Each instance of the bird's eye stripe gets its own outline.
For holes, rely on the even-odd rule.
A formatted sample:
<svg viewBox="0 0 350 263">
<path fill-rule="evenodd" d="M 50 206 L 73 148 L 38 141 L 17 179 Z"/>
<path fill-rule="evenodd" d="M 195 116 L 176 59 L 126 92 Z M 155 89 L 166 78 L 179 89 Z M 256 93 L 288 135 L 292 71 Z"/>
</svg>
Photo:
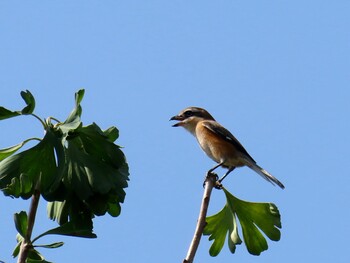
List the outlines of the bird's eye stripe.
<svg viewBox="0 0 350 263">
<path fill-rule="evenodd" d="M 187 117 L 193 116 L 193 112 L 190 110 L 186 111 L 185 110 L 184 115 Z"/>
</svg>

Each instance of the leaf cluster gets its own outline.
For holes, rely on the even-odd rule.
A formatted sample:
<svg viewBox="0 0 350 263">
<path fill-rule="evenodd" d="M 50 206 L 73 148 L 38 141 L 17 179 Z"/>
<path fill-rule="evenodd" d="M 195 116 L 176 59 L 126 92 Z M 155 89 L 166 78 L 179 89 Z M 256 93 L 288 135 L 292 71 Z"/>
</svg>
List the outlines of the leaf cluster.
<svg viewBox="0 0 350 263">
<path fill-rule="evenodd" d="M 81 120 L 82 109 L 81 104 L 84 94 L 84 90 L 79 90 L 75 95 L 75 107 L 63 123 L 52 117 L 43 120 L 34 114 L 35 100 L 32 94 L 28 91 L 22 91 L 21 95 L 26 104 L 22 110 L 12 111 L 0 106 L 0 120 L 6 119 L 22 115 L 32 115 L 41 122 L 45 131 L 44 137 L 40 139 L 36 138 L 30 138 L 14 146 L 0 150 L 0 188 L 6 196 L 27 199 L 31 197 L 35 191 L 39 191 L 41 196 L 48 201 L 48 214 L 50 218 L 57 221 L 60 226 L 46 232 L 38 237 L 50 234 L 56 234 L 85 237 L 97 237 L 92 231 L 92 218 L 108 213 L 114 217 L 119 216 L 121 209 L 120 204 L 124 202 L 129 172 L 125 156 L 118 145 L 114 143 L 119 135 L 118 129 L 113 127 L 103 130 L 95 123 L 84 126 Z M 15 215 L 15 221 L 20 237 L 25 238 L 24 229 L 26 225 L 26 216 L 21 213 Z M 35 146 L 17 153 L 25 144 L 33 140 L 39 141 Z"/>
</svg>

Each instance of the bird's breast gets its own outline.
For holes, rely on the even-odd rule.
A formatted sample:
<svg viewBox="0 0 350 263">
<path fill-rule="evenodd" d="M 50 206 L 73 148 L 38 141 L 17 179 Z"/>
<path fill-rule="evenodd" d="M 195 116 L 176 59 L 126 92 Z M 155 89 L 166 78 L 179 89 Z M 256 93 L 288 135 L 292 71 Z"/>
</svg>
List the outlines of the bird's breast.
<svg viewBox="0 0 350 263">
<path fill-rule="evenodd" d="M 218 135 L 214 133 L 202 126 L 202 127 L 199 126 L 196 130 L 196 137 L 199 144 L 203 151 L 213 160 L 218 163 L 224 162 L 224 166 L 230 167 L 237 166 L 243 166 L 244 164 L 240 154 L 234 146 L 234 145 L 226 141 Z"/>
</svg>

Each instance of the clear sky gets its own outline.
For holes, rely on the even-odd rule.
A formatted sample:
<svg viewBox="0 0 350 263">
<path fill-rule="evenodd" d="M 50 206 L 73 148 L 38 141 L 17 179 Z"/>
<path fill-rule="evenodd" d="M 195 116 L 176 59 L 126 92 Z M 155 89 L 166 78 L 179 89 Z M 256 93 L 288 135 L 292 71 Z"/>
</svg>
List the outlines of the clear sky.
<svg viewBox="0 0 350 263">
<path fill-rule="evenodd" d="M 349 163 L 350 1 L 296 1 L 163 1 L 159 0 L 97 1 L 0 1 L 0 105 L 13 109 L 20 109 L 23 104 L 19 94 L 21 90 L 29 89 L 37 100 L 36 114 L 43 117 L 53 116 L 63 121 L 74 106 L 74 92 L 85 87 L 82 119 L 85 125 L 95 122 L 104 128 L 114 125 L 120 129 L 120 139 L 116 142 L 123 146 L 130 166 L 130 183 L 120 218 L 107 216 L 94 218 L 94 230 L 99 238 L 93 240 L 57 236 L 46 238 L 42 242 L 65 241 L 64 247 L 52 250 L 40 250 L 48 260 L 56 262 L 128 262 L 133 263 L 156 262 L 182 262 L 193 234 L 203 190 L 202 185 L 205 172 L 215 164 L 203 154 L 192 136 L 180 128 L 172 128 L 169 118 L 188 106 L 200 106 L 205 108 L 237 137 L 256 161 L 285 184 L 285 190 L 274 187 L 247 168 L 236 169 L 225 181 L 225 187 L 238 197 L 250 201 L 275 202 L 282 216 L 282 236 L 279 242 L 269 241 L 269 249 L 258 256 L 249 255 L 244 245 L 239 246 L 233 256 L 225 245 L 218 257 L 212 259 L 207 252 L 211 244 L 205 236 L 201 242 L 195 262 L 350 262 L 348 247 L 350 231 L 349 192 L 350 188 Z M 16 243 L 13 213 L 27 209 L 30 203 L 5 197 L 0 194 L 0 260 L 12 263 L 11 253 Z M 32 136 L 42 136 L 41 126 L 34 118 L 21 117 L 11 120 L 0 121 L 0 148 L 5 148 Z M 34 236 L 57 225 L 46 218 L 46 202 L 41 200 Z M 224 206 L 223 192 L 213 191 L 209 214 L 217 213 Z"/>
</svg>

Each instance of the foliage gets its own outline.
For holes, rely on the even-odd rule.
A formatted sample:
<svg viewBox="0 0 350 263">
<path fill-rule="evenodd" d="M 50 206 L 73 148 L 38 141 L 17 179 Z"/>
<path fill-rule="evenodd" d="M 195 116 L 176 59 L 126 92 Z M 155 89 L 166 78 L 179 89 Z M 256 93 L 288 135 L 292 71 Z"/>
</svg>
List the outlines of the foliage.
<svg viewBox="0 0 350 263">
<path fill-rule="evenodd" d="M 277 242 L 280 238 L 280 232 L 279 228 L 281 228 L 280 214 L 277 207 L 271 203 L 258 203 L 243 201 L 234 196 L 224 188 L 223 188 L 226 198 L 226 204 L 222 210 L 216 214 L 208 217 L 206 220 L 207 224 L 203 233 L 205 235 L 209 235 L 209 240 L 214 240 L 209 252 L 211 256 L 217 256 L 223 247 L 227 235 L 228 237 L 228 246 L 231 252 L 234 253 L 237 245 L 243 243 L 238 232 L 237 218 L 242 229 L 243 239 L 250 254 L 256 255 L 260 255 L 261 252 L 268 249 L 268 245 L 261 231 L 270 239 Z"/>
<path fill-rule="evenodd" d="M 35 191 L 39 191 L 41 196 L 48 201 L 48 218 L 58 221 L 59 226 L 44 233 L 33 239 L 32 244 L 44 235 L 54 234 L 93 238 L 97 236 L 93 233 L 93 216 L 100 216 L 108 213 L 115 218 L 120 214 L 121 208 L 120 204 L 124 202 L 129 172 L 125 157 L 119 146 L 113 143 L 119 137 L 119 132 L 115 126 L 103 131 L 95 122 L 84 127 L 81 119 L 82 109 L 81 104 L 84 94 L 84 90 L 79 90 L 75 95 L 75 107 L 63 123 L 52 117 L 41 119 L 33 113 L 35 106 L 35 100 L 32 94 L 27 90 L 20 93 L 26 105 L 21 111 L 12 111 L 0 106 L 0 120 L 23 115 L 31 115 L 40 121 L 45 131 L 43 139 L 30 138 L 14 146 L 0 150 L 0 188 L 6 196 L 27 199 L 31 197 Z M 17 238 L 18 243 L 13 255 L 18 255 L 20 245 L 26 237 L 26 233 L 28 226 L 27 214 L 23 211 L 15 214 L 15 223 L 18 234 Z M 33 245 L 26 262 L 46 262 Z M 25 144 L 33 140 L 39 141 L 35 146 L 16 154 Z M 61 247 L 62 242 L 46 245 L 42 245 L 39 247 L 52 248 Z"/>
</svg>

